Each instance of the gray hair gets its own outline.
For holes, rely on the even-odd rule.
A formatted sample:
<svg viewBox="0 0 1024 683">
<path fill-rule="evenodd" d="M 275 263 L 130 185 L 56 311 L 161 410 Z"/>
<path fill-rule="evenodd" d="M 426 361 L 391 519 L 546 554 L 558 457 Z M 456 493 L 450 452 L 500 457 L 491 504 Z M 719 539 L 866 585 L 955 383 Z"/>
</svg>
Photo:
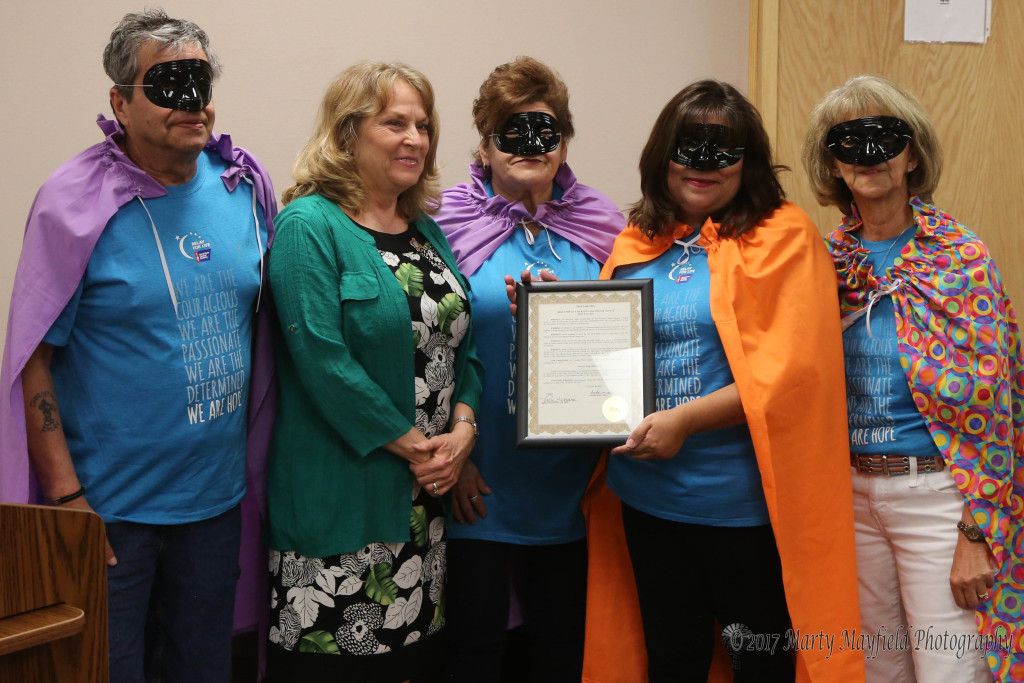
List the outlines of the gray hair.
<svg viewBox="0 0 1024 683">
<path fill-rule="evenodd" d="M 210 51 L 208 34 L 191 21 L 170 18 L 162 8 L 151 8 L 138 13 L 127 13 L 110 34 L 110 41 L 103 51 L 103 65 L 105 71 L 115 84 L 133 84 L 138 72 L 138 51 L 145 42 L 155 41 L 163 45 L 163 49 L 181 51 L 189 45 L 196 44 L 203 48 L 216 79 L 220 74 L 221 68 L 218 58 Z M 126 101 L 131 101 L 134 89 L 130 87 L 117 88 Z"/>
</svg>

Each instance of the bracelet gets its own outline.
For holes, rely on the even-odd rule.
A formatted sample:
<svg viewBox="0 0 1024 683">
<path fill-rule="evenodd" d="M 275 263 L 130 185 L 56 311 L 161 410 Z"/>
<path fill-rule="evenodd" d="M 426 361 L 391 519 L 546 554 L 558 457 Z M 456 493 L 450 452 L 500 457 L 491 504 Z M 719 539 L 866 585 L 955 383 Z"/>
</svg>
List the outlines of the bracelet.
<svg viewBox="0 0 1024 683">
<path fill-rule="evenodd" d="M 479 438 L 479 433 L 478 426 L 476 421 L 468 417 L 464 416 L 461 416 L 454 419 L 452 425 L 452 429 L 454 429 L 455 425 L 460 422 L 467 422 L 472 427 L 474 434 L 474 438 Z"/>
<path fill-rule="evenodd" d="M 84 486 L 81 486 L 80 489 L 70 494 L 64 496 L 53 498 L 43 498 L 44 502 L 50 505 L 59 506 L 72 501 L 85 495 L 86 490 Z"/>
</svg>

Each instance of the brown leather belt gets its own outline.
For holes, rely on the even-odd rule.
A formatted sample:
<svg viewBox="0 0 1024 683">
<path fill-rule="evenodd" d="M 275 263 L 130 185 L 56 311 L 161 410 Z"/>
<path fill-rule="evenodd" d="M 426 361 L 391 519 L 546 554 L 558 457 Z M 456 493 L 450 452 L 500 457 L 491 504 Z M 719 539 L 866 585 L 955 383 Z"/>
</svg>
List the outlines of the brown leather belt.
<svg viewBox="0 0 1024 683">
<path fill-rule="evenodd" d="M 878 474 L 886 476 L 903 475 L 910 474 L 910 456 L 886 454 L 860 454 L 852 453 L 851 458 L 851 465 L 859 472 L 867 474 Z M 929 456 L 927 457 L 917 457 L 917 472 L 921 473 L 942 471 L 946 466 L 941 456 Z"/>
</svg>

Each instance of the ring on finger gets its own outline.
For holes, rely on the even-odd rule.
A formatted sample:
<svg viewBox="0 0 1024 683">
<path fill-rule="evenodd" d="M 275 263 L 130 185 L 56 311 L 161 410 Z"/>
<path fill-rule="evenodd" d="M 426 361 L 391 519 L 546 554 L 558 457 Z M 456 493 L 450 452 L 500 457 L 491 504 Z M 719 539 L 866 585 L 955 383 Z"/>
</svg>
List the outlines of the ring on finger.
<svg viewBox="0 0 1024 683">
<path fill-rule="evenodd" d="M 981 600 L 985 600 L 989 599 L 990 595 L 987 592 L 983 594 L 978 594 L 978 598 Z"/>
<path fill-rule="evenodd" d="M 479 497 L 479 493 L 475 495 L 469 496 L 468 500 L 471 502 L 475 502 Z"/>
<path fill-rule="evenodd" d="M 433 493 L 435 496 L 440 495 L 440 493 L 437 485 L 436 482 L 432 482 Z"/>
</svg>

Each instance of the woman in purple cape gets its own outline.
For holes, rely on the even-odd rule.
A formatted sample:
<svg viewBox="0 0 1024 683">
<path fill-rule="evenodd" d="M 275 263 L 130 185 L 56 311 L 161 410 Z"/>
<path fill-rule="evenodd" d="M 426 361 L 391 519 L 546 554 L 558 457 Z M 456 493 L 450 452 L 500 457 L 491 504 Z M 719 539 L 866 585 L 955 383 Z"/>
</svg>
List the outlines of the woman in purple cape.
<svg viewBox="0 0 1024 683">
<path fill-rule="evenodd" d="M 566 162 L 568 142 L 574 133 L 566 86 L 554 71 L 533 58 L 522 57 L 496 68 L 483 83 L 473 106 L 473 119 L 482 139 L 469 167 L 470 181 L 446 190 L 436 219 L 448 238 L 462 273 L 469 279 L 478 353 L 486 368 L 479 439 L 452 493 L 455 522 L 449 527 L 447 608 L 448 630 L 447 672 L 449 681 L 499 681 L 510 611 L 510 584 L 525 616 L 531 681 L 580 681 L 582 666 L 586 593 L 587 549 L 580 503 L 598 456 L 597 450 L 516 450 L 515 445 L 515 322 L 509 315 L 504 275 L 526 271 L 534 279 L 545 269 L 563 280 L 596 279 L 625 220 L 617 207 L 604 195 L 579 183 Z"/>
</svg>

